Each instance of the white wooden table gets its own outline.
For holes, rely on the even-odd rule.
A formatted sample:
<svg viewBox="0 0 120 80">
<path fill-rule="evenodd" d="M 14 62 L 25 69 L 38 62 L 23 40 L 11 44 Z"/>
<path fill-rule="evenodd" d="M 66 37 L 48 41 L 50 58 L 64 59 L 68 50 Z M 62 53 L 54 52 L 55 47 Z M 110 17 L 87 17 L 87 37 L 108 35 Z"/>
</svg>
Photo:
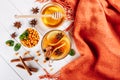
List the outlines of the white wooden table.
<svg viewBox="0 0 120 80">
<path fill-rule="evenodd" d="M 36 56 L 35 51 L 41 48 L 39 48 L 39 47 L 33 50 L 32 49 L 30 54 L 36 58 L 34 59 L 39 59 L 39 61 L 37 64 L 35 61 L 31 61 L 27 64 L 37 68 L 39 69 L 37 73 L 33 73 L 33 75 L 31 76 L 28 75 L 26 71 L 18 68 L 16 68 L 16 63 L 11 63 L 10 60 L 14 58 L 16 58 L 15 53 L 16 53 L 13 49 L 13 48 L 6 46 L 5 41 L 6 41 L 13 38 L 9 37 L 11 36 L 9 35 L 16 31 L 19 35 L 19 30 L 13 27 L 13 23 L 16 21 L 21 21 L 23 24 L 22 28 L 23 27 L 28 27 L 28 25 L 29 19 L 15 19 L 14 16 L 16 14 L 31 14 L 30 10 L 31 10 L 32 7 L 37 7 L 41 8 L 42 6 L 43 5 L 39 3 L 34 0 L 0 0 L 0 80 L 39 80 L 38 76 L 46 74 L 45 73 L 42 69 L 42 68 L 46 68 L 48 72 L 52 74 L 53 73 L 57 72 L 59 70 L 65 65 L 71 61 L 79 56 L 75 47 L 73 40 L 72 41 L 72 48 L 74 48 L 76 52 L 76 55 L 72 57 L 73 56 L 68 55 L 67 57 L 63 59 L 58 61 L 54 61 L 52 64 L 52 67 L 49 67 L 48 64 L 43 62 L 44 56 L 43 58 L 43 53 L 41 52 L 42 55 L 40 57 Z M 23 55 L 23 53 L 27 50 L 23 47 L 18 51 L 19 53 L 19 55 Z M 17 39 L 13 41 L 15 41 L 15 42 L 19 42 L 18 41 Z M 52 71 L 50 70 L 53 69 Z"/>
</svg>

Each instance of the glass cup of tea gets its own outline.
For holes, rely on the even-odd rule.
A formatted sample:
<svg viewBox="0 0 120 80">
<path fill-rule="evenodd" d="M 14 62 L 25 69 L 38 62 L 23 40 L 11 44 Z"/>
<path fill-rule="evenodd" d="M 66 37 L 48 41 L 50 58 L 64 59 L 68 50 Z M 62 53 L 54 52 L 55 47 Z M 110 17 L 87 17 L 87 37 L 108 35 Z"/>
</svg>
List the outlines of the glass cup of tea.
<svg viewBox="0 0 120 80">
<path fill-rule="evenodd" d="M 52 60 L 56 60 L 63 59 L 65 57 L 66 57 L 70 50 L 71 46 L 70 39 L 64 31 L 58 30 L 52 30 L 48 32 L 43 36 L 43 38 L 41 43 L 41 47 L 44 53 L 46 59 L 48 59 L 48 58 Z"/>
</svg>

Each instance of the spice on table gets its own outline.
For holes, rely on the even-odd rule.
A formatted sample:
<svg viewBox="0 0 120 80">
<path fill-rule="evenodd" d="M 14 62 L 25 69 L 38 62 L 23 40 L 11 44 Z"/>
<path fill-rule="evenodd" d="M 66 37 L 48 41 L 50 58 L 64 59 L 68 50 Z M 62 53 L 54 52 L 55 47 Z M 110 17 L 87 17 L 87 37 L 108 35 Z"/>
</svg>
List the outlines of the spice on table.
<svg viewBox="0 0 120 80">
<path fill-rule="evenodd" d="M 14 27 L 19 28 L 17 29 L 21 28 L 22 25 L 21 22 L 18 21 L 14 23 Z"/>
<path fill-rule="evenodd" d="M 34 59 L 34 57 L 27 57 L 22 59 L 24 60 L 22 61 L 30 61 Z M 20 62 L 20 59 L 12 59 L 11 62 Z"/>
<path fill-rule="evenodd" d="M 19 55 L 18 51 L 16 54 L 15 52 L 15 56 L 18 56 Z"/>
<path fill-rule="evenodd" d="M 36 8 L 32 8 L 31 10 L 33 14 L 35 14 L 39 13 L 39 8 L 37 6 Z"/>
<path fill-rule="evenodd" d="M 26 51 L 23 55 L 25 56 L 31 53 L 29 52 L 31 51 Z"/>
<path fill-rule="evenodd" d="M 14 47 L 14 51 L 18 51 L 21 47 L 21 44 L 20 43 L 16 43 L 16 45 Z"/>
<path fill-rule="evenodd" d="M 36 55 L 39 56 L 41 55 L 39 49 L 37 52 L 36 50 Z"/>
<path fill-rule="evenodd" d="M 15 32 L 11 34 L 11 37 L 15 39 L 17 36 L 16 32 Z"/>
<path fill-rule="evenodd" d="M 37 68 L 29 67 L 28 67 L 31 72 L 37 72 L 39 70 Z M 19 64 L 17 64 L 16 67 L 23 69 L 25 69 L 23 65 Z"/>
<path fill-rule="evenodd" d="M 11 47 L 14 46 L 14 41 L 12 40 L 7 40 L 6 42 L 6 46 L 7 45 Z"/>
<path fill-rule="evenodd" d="M 36 59 L 33 61 L 37 62 L 40 60 Z"/>
<path fill-rule="evenodd" d="M 33 74 L 30 72 L 30 70 L 23 60 L 21 56 L 19 58 L 23 65 L 25 69 L 26 71 L 27 69 L 28 74 L 31 75 Z"/>
<path fill-rule="evenodd" d="M 36 19 L 32 19 L 30 22 L 30 25 L 33 27 L 35 27 L 37 24 L 38 23 Z"/>
</svg>

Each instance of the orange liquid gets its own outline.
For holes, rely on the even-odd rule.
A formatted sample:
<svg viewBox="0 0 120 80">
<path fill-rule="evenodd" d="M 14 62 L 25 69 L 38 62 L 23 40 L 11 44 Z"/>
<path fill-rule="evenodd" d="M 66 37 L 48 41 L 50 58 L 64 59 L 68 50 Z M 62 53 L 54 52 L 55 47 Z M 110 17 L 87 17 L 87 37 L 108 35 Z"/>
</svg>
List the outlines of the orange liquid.
<svg viewBox="0 0 120 80">
<path fill-rule="evenodd" d="M 51 54 L 51 59 L 61 59 L 65 57 L 69 52 L 70 50 L 70 45 L 71 47 L 70 42 L 70 40 L 64 32 L 60 31 L 59 30 L 57 31 L 54 30 L 49 32 L 43 37 L 42 44 L 42 49 L 46 49 L 48 46 L 52 46 L 53 47 L 52 56 Z M 60 40 L 56 39 L 56 35 L 57 33 L 61 33 L 62 32 L 63 36 L 64 35 Z M 58 54 L 57 55 L 56 50 L 58 49 L 63 53 Z M 52 33 L 54 34 L 51 34 Z"/>
<path fill-rule="evenodd" d="M 48 6 L 46 4 L 47 7 L 44 8 L 42 12 L 42 15 L 52 14 L 56 12 L 61 12 L 59 13 L 65 14 L 65 13 L 64 9 L 60 6 L 56 4 L 52 4 Z M 50 17 L 42 17 L 42 20 L 45 25 L 52 28 L 57 27 L 63 22 L 65 18 L 63 17 L 60 18 L 56 20 Z"/>
</svg>

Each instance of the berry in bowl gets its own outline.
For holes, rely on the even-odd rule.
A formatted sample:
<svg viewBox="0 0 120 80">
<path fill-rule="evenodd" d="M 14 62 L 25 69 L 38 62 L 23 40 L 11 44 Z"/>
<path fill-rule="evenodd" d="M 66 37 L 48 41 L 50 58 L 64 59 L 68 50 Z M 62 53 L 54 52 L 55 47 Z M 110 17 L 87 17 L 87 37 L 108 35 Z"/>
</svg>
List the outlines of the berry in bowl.
<svg viewBox="0 0 120 80">
<path fill-rule="evenodd" d="M 44 53 L 45 57 L 45 59 L 49 59 L 48 58 L 52 60 L 57 60 L 62 59 L 67 56 L 71 48 L 70 39 L 64 31 L 58 30 L 52 30 L 48 32 L 44 35 L 44 36 L 42 40 L 42 44 L 40 45 L 42 45 L 42 49 Z"/>
<path fill-rule="evenodd" d="M 40 37 L 38 32 L 33 28 L 27 28 L 19 37 L 20 41 L 22 44 L 24 46 L 28 48 L 31 48 L 37 45 L 39 41 Z"/>
</svg>

